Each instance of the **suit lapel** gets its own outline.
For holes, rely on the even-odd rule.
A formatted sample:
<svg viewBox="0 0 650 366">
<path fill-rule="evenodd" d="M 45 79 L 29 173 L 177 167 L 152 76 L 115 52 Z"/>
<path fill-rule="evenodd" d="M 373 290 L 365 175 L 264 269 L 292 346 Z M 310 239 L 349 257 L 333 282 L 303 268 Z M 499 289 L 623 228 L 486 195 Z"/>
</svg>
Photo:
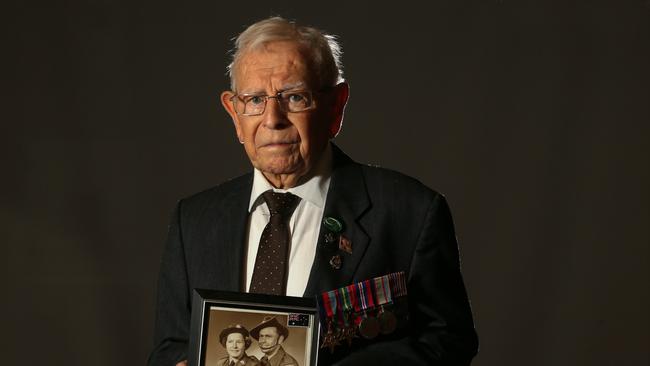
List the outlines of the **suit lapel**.
<svg viewBox="0 0 650 366">
<path fill-rule="evenodd" d="M 333 168 L 331 181 L 323 217 L 333 217 L 343 223 L 343 229 L 341 234 L 348 238 L 352 244 L 352 253 L 348 254 L 338 249 L 338 239 L 331 243 L 326 243 L 325 234 L 329 231 L 321 224 L 316 254 L 304 296 L 313 296 L 320 292 L 337 288 L 350 284 L 369 243 L 369 238 L 364 229 L 359 223 L 359 218 L 370 208 L 370 202 L 361 168 L 333 144 Z M 336 269 L 329 263 L 334 255 L 339 255 L 342 263 L 340 269 Z"/>
<path fill-rule="evenodd" d="M 206 283 L 202 285 L 208 288 L 231 291 L 242 291 L 244 286 L 243 275 L 243 266 L 246 253 L 246 226 L 248 214 L 248 205 L 252 183 L 252 174 L 248 174 L 228 183 L 234 186 L 225 197 L 213 200 L 212 206 L 207 208 L 207 213 L 203 218 L 203 226 L 208 228 L 207 232 L 205 250 L 202 257 L 201 276 Z"/>
</svg>

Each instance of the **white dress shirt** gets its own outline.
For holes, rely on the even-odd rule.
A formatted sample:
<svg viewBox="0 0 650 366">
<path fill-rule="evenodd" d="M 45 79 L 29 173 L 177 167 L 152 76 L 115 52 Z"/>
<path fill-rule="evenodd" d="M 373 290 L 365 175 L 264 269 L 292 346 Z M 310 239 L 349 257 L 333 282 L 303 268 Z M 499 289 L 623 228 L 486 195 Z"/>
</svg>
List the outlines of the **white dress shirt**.
<svg viewBox="0 0 650 366">
<path fill-rule="evenodd" d="M 247 236 L 246 289 L 249 291 L 260 239 L 263 231 L 270 219 L 270 214 L 267 206 L 261 195 L 268 190 L 285 193 L 289 192 L 301 198 L 289 221 L 289 229 L 291 237 L 286 296 L 302 296 L 306 288 L 314 258 L 330 180 L 332 154 L 330 145 L 328 144 L 321 160 L 316 167 L 314 176 L 306 182 L 298 186 L 287 189 L 275 189 L 258 169 L 254 170 L 253 186 L 250 198 Z"/>
</svg>

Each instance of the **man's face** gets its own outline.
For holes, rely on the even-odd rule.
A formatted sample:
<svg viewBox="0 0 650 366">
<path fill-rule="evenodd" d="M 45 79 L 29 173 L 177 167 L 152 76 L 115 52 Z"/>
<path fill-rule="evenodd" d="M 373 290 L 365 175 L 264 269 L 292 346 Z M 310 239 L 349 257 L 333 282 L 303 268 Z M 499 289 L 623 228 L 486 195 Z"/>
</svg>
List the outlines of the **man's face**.
<svg viewBox="0 0 650 366">
<path fill-rule="evenodd" d="M 271 176 L 288 175 L 295 179 L 307 175 L 320 158 L 328 141 L 338 133 L 344 105 L 347 100 L 347 85 L 345 85 L 343 103 L 339 106 L 341 98 L 323 93 L 314 93 L 314 101 L 316 108 L 300 112 L 284 112 L 275 98 L 268 99 L 264 113 L 257 116 L 244 116 L 236 113 L 236 103 L 242 103 L 238 100 L 230 101 L 233 93 L 225 91 L 222 95 L 222 103 L 233 119 L 239 140 L 243 143 L 246 152 L 253 166 L 261 171 L 273 183 Z M 315 78 L 310 72 L 310 65 L 297 43 L 285 41 L 267 43 L 262 49 L 245 53 L 238 64 L 236 75 L 238 94 L 256 94 L 273 96 L 282 91 L 299 90 L 316 92 Z M 336 87 L 329 94 L 338 95 L 340 87 Z"/>
<path fill-rule="evenodd" d="M 260 329 L 258 343 L 259 341 L 259 346 L 263 353 L 267 354 L 272 353 L 276 350 L 283 341 L 284 337 L 279 335 L 276 327 L 269 327 Z"/>
<path fill-rule="evenodd" d="M 244 351 L 245 345 L 245 341 L 244 336 L 240 333 L 232 333 L 228 335 L 225 343 L 228 354 L 232 357 L 237 359 L 241 357 Z"/>
</svg>

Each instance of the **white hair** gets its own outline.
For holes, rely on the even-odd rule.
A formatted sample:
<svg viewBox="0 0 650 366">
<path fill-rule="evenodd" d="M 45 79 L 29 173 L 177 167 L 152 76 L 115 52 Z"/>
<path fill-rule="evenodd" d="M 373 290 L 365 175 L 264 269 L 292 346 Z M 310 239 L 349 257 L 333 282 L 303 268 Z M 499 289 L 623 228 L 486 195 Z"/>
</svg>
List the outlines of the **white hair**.
<svg viewBox="0 0 650 366">
<path fill-rule="evenodd" d="M 258 50 L 270 42 L 279 41 L 292 41 L 298 43 L 309 53 L 312 71 L 316 77 L 320 87 L 333 86 L 343 81 L 341 57 L 342 51 L 334 35 L 327 34 L 315 28 L 300 25 L 280 17 L 272 17 L 252 24 L 235 39 L 232 61 L 227 68 L 231 83 L 231 89 L 236 91 L 236 71 L 243 54 L 250 51 Z"/>
</svg>

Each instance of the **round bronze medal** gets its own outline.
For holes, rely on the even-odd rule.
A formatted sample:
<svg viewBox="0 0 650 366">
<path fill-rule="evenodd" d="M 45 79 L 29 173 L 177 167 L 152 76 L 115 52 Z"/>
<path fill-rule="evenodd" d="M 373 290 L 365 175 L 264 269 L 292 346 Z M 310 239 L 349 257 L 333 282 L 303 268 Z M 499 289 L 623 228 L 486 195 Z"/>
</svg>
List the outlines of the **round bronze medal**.
<svg viewBox="0 0 650 366">
<path fill-rule="evenodd" d="M 378 316 L 379 325 L 379 329 L 382 334 L 389 334 L 393 332 L 396 328 L 397 324 L 397 319 L 393 313 L 389 311 L 383 310 Z"/>
<path fill-rule="evenodd" d="M 367 317 L 363 319 L 359 325 L 359 332 L 362 337 L 366 339 L 373 339 L 379 334 L 380 330 L 380 326 L 379 322 L 376 318 L 372 317 Z"/>
</svg>

